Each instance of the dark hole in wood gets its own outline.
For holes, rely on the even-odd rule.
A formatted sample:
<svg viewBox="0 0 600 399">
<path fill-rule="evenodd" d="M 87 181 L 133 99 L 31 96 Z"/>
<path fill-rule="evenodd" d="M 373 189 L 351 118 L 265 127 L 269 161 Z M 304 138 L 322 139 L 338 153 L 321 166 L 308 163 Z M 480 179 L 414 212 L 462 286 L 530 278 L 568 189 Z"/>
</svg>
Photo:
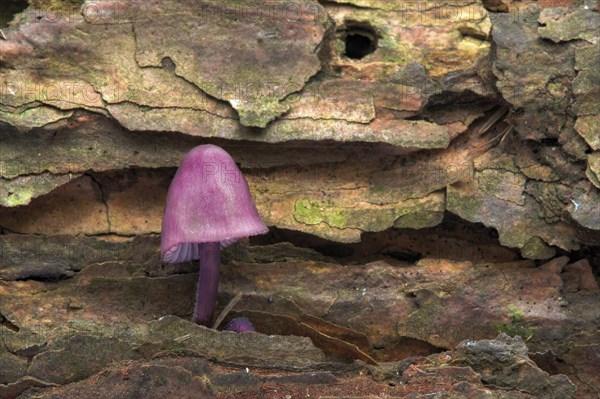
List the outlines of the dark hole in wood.
<svg viewBox="0 0 600 399">
<path fill-rule="evenodd" d="M 0 12 L 0 28 L 8 28 L 9 24 L 14 18 L 15 15 L 22 12 L 29 6 L 28 1 L 24 0 L 3 0 L 2 5 L 2 9 Z"/>
<path fill-rule="evenodd" d="M 346 31 L 344 36 L 345 46 L 344 56 L 353 59 L 361 59 L 376 51 L 378 42 L 377 35 L 374 30 L 370 25 L 361 23 L 351 23 L 346 25 Z"/>
</svg>

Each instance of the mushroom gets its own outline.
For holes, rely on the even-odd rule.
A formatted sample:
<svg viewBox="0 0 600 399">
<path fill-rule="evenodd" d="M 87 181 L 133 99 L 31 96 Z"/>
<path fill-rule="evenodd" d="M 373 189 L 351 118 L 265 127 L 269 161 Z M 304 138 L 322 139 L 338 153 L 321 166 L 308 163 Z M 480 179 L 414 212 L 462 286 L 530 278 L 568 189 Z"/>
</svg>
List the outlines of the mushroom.
<svg viewBox="0 0 600 399">
<path fill-rule="evenodd" d="M 192 149 L 182 161 L 172 181 L 168 192 L 162 224 L 161 239 L 161 256 L 163 261 L 169 263 L 178 263 L 200 259 L 200 269 L 193 322 L 207 326 L 211 320 L 216 306 L 220 264 L 220 250 L 242 238 L 265 233 L 269 230 L 261 219 L 253 202 L 246 180 L 230 155 L 220 147 L 213 145 L 201 145 Z"/>
<path fill-rule="evenodd" d="M 239 317 L 234 319 L 230 321 L 224 329 L 224 331 L 232 331 L 237 333 L 250 332 L 256 332 L 256 331 L 252 324 L 247 318 L 243 317 Z"/>
</svg>

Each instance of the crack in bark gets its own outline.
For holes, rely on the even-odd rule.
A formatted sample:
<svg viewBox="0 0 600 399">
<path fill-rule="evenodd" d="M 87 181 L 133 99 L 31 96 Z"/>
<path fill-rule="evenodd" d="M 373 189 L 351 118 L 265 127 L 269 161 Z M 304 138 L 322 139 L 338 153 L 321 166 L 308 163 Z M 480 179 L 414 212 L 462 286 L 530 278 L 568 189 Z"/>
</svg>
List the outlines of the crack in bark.
<svg viewBox="0 0 600 399">
<path fill-rule="evenodd" d="M 4 314 L 0 313 L 0 326 L 4 327 L 11 331 L 19 333 L 18 332 L 20 331 L 20 327 L 8 319 Z"/>
<path fill-rule="evenodd" d="M 47 169 L 42 170 L 39 172 L 34 172 L 22 174 L 15 175 L 12 177 L 6 177 L 9 175 L 2 175 L 2 168 L 0 165 L 0 178 L 8 182 L 12 182 L 18 179 L 30 177 L 42 177 L 46 175 L 50 175 L 52 177 L 58 178 L 66 176 L 70 176 L 73 179 L 78 177 L 82 175 L 82 173 L 77 173 L 77 171 L 69 171 L 69 173 L 60 173 L 52 172 Z"/>
<path fill-rule="evenodd" d="M 230 117 L 221 115 L 202 108 L 197 108 L 181 106 L 158 106 L 154 105 L 150 106 L 140 104 L 129 100 L 126 100 L 113 103 L 108 103 L 108 107 L 111 106 L 118 106 L 124 104 L 131 104 L 136 106 L 140 108 L 148 108 L 154 110 L 172 110 L 170 109 L 178 110 L 182 110 L 203 112 L 216 117 L 223 119 L 236 120 L 238 122 L 239 118 Z M 120 123 L 119 119 L 116 118 L 111 114 L 114 120 Z M 228 106 L 231 105 L 227 102 Z M 107 107 L 107 109 L 110 114 L 110 109 L 109 111 Z M 222 100 L 217 100 L 218 101 L 224 101 Z"/>
<path fill-rule="evenodd" d="M 348 1 L 324 0 L 318 0 L 319 4 L 321 4 L 327 11 L 327 7 L 346 7 L 350 9 L 370 11 L 393 11 L 389 10 L 383 8 L 362 6 L 352 3 Z"/>
</svg>

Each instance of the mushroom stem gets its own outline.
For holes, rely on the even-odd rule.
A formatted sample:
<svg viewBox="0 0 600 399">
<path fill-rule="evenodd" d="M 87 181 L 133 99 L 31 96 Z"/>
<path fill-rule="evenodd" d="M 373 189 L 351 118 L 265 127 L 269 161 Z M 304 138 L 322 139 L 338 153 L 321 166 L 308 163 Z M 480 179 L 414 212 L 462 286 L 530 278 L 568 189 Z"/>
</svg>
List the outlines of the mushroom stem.
<svg viewBox="0 0 600 399">
<path fill-rule="evenodd" d="M 220 264 L 220 242 L 199 243 L 200 269 L 195 308 L 193 319 L 194 323 L 208 326 L 212 318 L 216 305 L 218 288 Z"/>
</svg>

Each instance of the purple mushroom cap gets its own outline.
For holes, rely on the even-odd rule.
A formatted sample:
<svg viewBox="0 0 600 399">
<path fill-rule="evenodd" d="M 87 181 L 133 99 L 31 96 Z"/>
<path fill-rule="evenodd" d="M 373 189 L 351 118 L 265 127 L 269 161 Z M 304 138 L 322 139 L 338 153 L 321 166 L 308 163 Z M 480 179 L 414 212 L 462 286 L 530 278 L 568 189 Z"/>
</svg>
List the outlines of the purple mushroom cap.
<svg viewBox="0 0 600 399">
<path fill-rule="evenodd" d="M 266 233 L 268 229 L 261 219 L 253 202 L 246 180 L 230 155 L 220 147 L 208 144 L 195 147 L 184 158 L 169 188 L 162 224 L 161 253 L 163 261 L 170 263 L 177 263 L 199 259 L 199 243 L 218 242 L 222 248 L 235 242 L 241 238 Z"/>
<path fill-rule="evenodd" d="M 266 233 L 269 229 L 262 221 L 254 204 L 246 180 L 230 155 L 224 150 L 214 145 L 201 145 L 191 150 L 184 158 L 172 181 L 168 192 L 162 225 L 161 244 L 161 257 L 164 262 L 177 263 L 200 259 L 200 271 L 193 322 L 207 326 L 210 324 L 216 305 L 220 264 L 220 250 L 243 237 Z"/>
</svg>

